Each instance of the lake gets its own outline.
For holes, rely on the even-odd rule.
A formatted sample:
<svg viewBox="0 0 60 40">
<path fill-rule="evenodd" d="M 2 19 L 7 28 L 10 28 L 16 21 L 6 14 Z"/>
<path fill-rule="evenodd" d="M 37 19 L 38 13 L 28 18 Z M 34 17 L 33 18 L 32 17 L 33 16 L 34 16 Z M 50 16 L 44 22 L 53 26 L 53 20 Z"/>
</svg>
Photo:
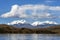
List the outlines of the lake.
<svg viewBox="0 0 60 40">
<path fill-rule="evenodd" d="M 60 40 L 60 35 L 54 34 L 0 34 L 0 40 Z"/>
</svg>

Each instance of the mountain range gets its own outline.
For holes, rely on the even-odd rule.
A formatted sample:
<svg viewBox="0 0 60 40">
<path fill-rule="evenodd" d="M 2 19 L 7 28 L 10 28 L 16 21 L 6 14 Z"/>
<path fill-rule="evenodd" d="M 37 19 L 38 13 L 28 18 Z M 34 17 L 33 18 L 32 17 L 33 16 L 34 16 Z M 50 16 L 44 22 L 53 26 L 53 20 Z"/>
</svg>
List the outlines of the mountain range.
<svg viewBox="0 0 60 40">
<path fill-rule="evenodd" d="M 46 27 L 58 25 L 58 23 L 51 21 L 43 21 L 45 22 L 36 21 L 32 23 L 30 23 L 25 20 L 16 20 L 18 21 L 14 21 L 10 23 L 7 24 L 10 25 L 14 26 L 18 28 L 46 28 Z"/>
</svg>

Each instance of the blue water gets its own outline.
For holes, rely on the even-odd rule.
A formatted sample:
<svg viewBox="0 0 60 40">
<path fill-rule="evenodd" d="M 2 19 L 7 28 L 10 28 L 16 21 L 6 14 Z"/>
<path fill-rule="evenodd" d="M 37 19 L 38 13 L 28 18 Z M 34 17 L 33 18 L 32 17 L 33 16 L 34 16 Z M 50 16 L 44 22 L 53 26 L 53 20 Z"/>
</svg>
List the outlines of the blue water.
<svg viewBox="0 0 60 40">
<path fill-rule="evenodd" d="M 54 34 L 0 34 L 0 40 L 60 40 L 60 35 Z"/>
</svg>

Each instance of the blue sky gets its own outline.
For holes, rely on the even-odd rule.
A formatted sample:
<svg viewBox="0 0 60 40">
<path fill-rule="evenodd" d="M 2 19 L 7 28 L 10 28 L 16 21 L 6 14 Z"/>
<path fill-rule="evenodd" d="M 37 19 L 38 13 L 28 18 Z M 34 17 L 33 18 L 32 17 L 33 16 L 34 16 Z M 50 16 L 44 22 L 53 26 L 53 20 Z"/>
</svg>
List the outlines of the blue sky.
<svg viewBox="0 0 60 40">
<path fill-rule="evenodd" d="M 14 20 L 22 20 L 22 19 L 27 20 L 28 22 L 33 22 L 33 21 L 46 21 L 47 19 L 48 21 L 54 21 L 58 23 L 60 23 L 60 9 L 59 8 L 60 8 L 60 0 L 0 0 L 0 16 L 2 16 L 2 17 L 0 17 L 0 24 L 5 24 L 14 21 Z M 39 14 L 38 16 L 39 18 L 36 17 L 36 15 L 34 17 L 36 17 L 36 18 L 33 18 L 33 17 L 28 17 L 27 19 L 26 17 L 21 18 L 23 15 L 21 14 L 21 17 L 19 17 L 20 15 L 18 16 L 18 15 L 16 15 L 17 17 L 13 16 L 10 17 L 9 15 L 7 18 L 4 14 L 8 13 L 9 12 L 11 11 L 11 9 L 13 9 L 13 7 L 12 6 L 17 6 L 18 7 L 19 6 L 19 8 L 21 8 L 20 6 L 24 6 L 24 7 L 21 7 L 24 8 L 26 5 L 30 5 L 31 6 L 32 5 L 33 8 L 34 8 L 34 6 L 39 6 L 39 5 L 42 6 L 43 5 L 44 7 L 47 7 L 48 6 L 49 7 L 42 11 L 42 9 L 40 9 L 40 11 L 37 9 L 38 11 L 37 12 L 40 12 L 36 14 Z M 28 15 L 31 16 L 31 13 L 33 14 L 32 11 L 29 10 L 25 10 L 25 13 Z M 48 15 L 46 15 L 46 17 L 44 16 L 44 14 L 48 14 Z M 39 15 L 42 15 L 42 17 L 40 16 Z M 12 14 L 15 13 L 13 12 Z M 49 9 L 50 7 L 51 9 Z M 30 8 L 27 8 L 30 9 Z M 44 13 L 47 12 L 47 13 Z M 54 9 L 52 10 L 52 9 Z M 40 13 L 42 13 L 40 14 Z M 25 5 L 25 6 L 24 5 Z M 37 7 L 38 8 L 38 7 Z M 58 8 L 57 8 L 58 7 Z M 56 8 L 56 9 L 55 8 Z M 48 9 L 48 10 L 47 9 Z M 15 10 L 14 10 L 15 11 Z M 15 14 L 14 15 L 15 15 Z M 3 15 L 3 16 L 2 15 Z"/>
</svg>

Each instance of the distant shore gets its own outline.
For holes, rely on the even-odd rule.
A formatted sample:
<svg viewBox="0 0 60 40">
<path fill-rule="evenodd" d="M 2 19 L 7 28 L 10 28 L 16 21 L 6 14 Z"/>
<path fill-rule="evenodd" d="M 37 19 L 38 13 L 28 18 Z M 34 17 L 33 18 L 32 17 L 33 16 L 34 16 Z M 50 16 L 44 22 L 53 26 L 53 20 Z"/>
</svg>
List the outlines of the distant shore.
<svg viewBox="0 0 60 40">
<path fill-rule="evenodd" d="M 0 24 L 0 34 L 8 34 L 6 33 L 13 34 L 60 34 L 60 25 L 50 27 L 46 28 L 36 28 L 32 29 L 26 28 L 18 28 L 11 26 L 3 24 Z"/>
</svg>

